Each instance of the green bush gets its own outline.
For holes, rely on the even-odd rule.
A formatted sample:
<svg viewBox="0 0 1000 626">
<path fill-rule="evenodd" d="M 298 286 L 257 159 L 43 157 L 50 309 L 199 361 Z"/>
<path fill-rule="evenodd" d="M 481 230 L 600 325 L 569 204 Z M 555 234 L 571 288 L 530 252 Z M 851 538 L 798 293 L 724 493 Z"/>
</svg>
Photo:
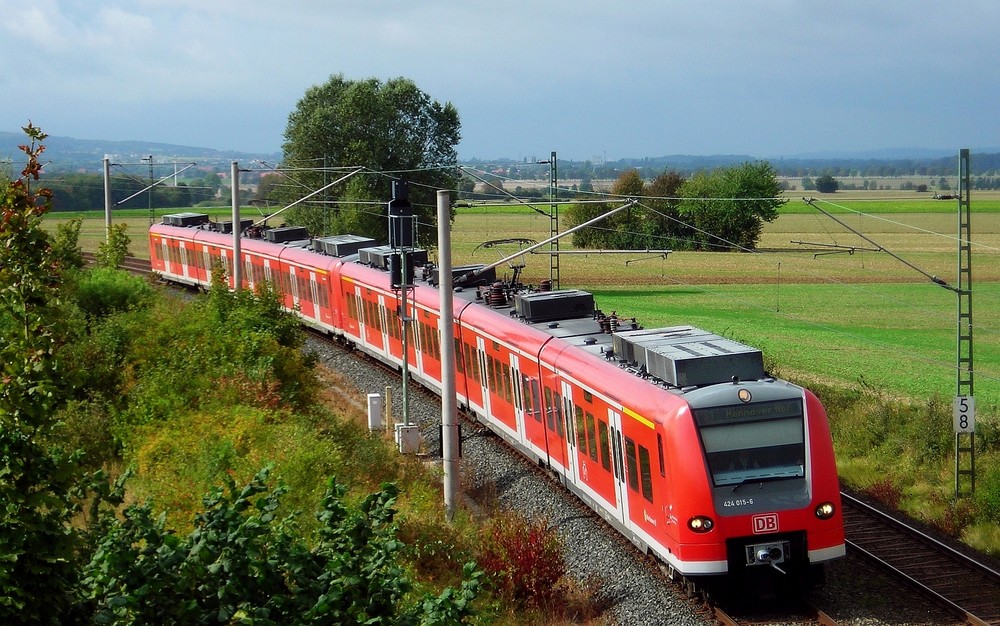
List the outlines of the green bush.
<svg viewBox="0 0 1000 626">
<path fill-rule="evenodd" d="M 153 289 L 145 279 L 114 268 L 101 267 L 85 273 L 79 278 L 76 288 L 76 300 L 79 307 L 91 318 L 100 318 L 116 312 L 140 309 L 150 304 L 154 293 Z"/>
<path fill-rule="evenodd" d="M 976 489 L 974 498 L 978 509 L 985 518 L 995 523 L 1000 523 L 1000 464 L 994 456 L 993 459 L 994 463 L 987 465 L 984 458 L 980 459 L 980 465 L 990 468 L 977 476 Z"/>
<path fill-rule="evenodd" d="M 319 511 L 320 528 L 310 541 L 296 536 L 293 514 L 281 518 L 278 511 L 285 488 L 267 489 L 268 470 L 264 468 L 243 488 L 228 478 L 225 490 L 216 488 L 203 500 L 204 510 L 196 516 L 193 530 L 185 537 L 169 532 L 148 505 L 130 505 L 120 519 L 111 515 L 106 521 L 108 529 L 85 571 L 78 598 L 87 618 L 101 624 L 142 624 L 249 623 L 261 625 L 294 624 L 375 624 L 460 623 L 473 613 L 471 603 L 479 591 L 479 575 L 469 563 L 461 589 L 448 588 L 440 595 L 411 599 L 412 584 L 396 560 L 403 545 L 396 538 L 395 512 L 396 488 L 389 483 L 363 500 L 355 510 L 343 503 L 345 488 L 330 480 Z"/>
<path fill-rule="evenodd" d="M 67 448 L 79 452 L 81 466 L 85 468 L 97 469 L 117 458 L 120 453 L 120 449 L 112 434 L 112 412 L 107 403 L 98 399 L 89 400 L 71 400 L 61 409 L 57 417 L 62 424 L 60 439 Z"/>
</svg>

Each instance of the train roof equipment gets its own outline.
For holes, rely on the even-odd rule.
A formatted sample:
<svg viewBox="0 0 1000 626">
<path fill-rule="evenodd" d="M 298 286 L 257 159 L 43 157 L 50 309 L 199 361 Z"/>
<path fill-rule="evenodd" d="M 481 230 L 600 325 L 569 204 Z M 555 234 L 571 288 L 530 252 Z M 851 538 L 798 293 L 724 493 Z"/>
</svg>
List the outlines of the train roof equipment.
<svg viewBox="0 0 1000 626">
<path fill-rule="evenodd" d="M 268 242 L 275 243 L 287 243 L 299 241 L 308 240 L 309 236 L 308 230 L 304 227 L 298 226 L 283 226 L 264 230 L 264 237 Z"/>
<path fill-rule="evenodd" d="M 390 270 L 390 260 L 392 256 L 400 254 L 399 250 L 395 249 L 388 245 L 367 247 L 358 249 L 359 262 L 363 264 L 386 270 Z M 428 263 L 428 255 L 426 249 L 409 249 L 407 252 L 410 266 L 422 266 Z"/>
<path fill-rule="evenodd" d="M 183 212 L 181 213 L 164 215 L 161 222 L 165 225 L 181 227 L 192 227 L 201 225 L 208 222 L 209 218 L 207 214 L 190 212 Z"/>
<path fill-rule="evenodd" d="M 516 294 L 514 300 L 516 314 L 529 323 L 563 320 L 579 317 L 592 317 L 595 310 L 595 304 L 593 295 L 585 291 L 573 289 L 564 290 L 529 292 Z"/>
<path fill-rule="evenodd" d="M 763 363 L 762 351 L 692 326 L 676 326 L 655 329 L 627 330 L 615 334 L 613 340 L 614 353 L 620 358 L 652 376 L 680 388 L 743 380 L 759 380 L 767 376 Z"/>
<path fill-rule="evenodd" d="M 347 257 L 358 253 L 360 249 L 374 247 L 377 243 L 375 239 L 358 235 L 348 234 L 315 238 L 313 238 L 311 246 L 314 251 L 337 257 Z"/>
</svg>

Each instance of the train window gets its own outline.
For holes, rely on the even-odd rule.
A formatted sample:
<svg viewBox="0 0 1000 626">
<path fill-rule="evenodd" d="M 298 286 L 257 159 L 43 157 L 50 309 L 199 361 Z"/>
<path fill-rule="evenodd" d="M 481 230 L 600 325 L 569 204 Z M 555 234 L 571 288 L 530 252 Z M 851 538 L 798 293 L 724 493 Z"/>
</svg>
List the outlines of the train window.
<svg viewBox="0 0 1000 626">
<path fill-rule="evenodd" d="M 397 339 L 399 339 L 399 324 L 398 315 L 395 309 L 387 306 L 386 308 L 387 332 L 390 337 Z"/>
<path fill-rule="evenodd" d="M 584 421 L 584 416 L 582 408 L 578 406 L 575 407 L 576 425 L 576 439 L 581 448 L 585 447 L 586 441 L 586 433 Z"/>
<path fill-rule="evenodd" d="M 296 276 L 297 282 L 298 296 L 300 300 L 311 301 L 311 294 L 309 288 L 309 283 L 306 276 L 301 273 L 305 271 L 300 269 Z"/>
<path fill-rule="evenodd" d="M 319 306 L 324 309 L 329 308 L 329 302 L 328 293 L 325 285 L 323 281 L 319 281 L 313 280 L 312 283 L 315 290 L 318 295 Z"/>
<path fill-rule="evenodd" d="M 454 338 L 454 355 L 456 368 L 457 372 L 464 375 L 465 371 L 462 344 L 459 338 Z"/>
<path fill-rule="evenodd" d="M 801 399 L 751 403 L 745 405 L 703 408 L 693 411 L 714 483 L 717 487 L 747 483 L 804 478 L 805 444 L 802 405 Z"/>
<path fill-rule="evenodd" d="M 583 394 L 584 400 L 587 402 L 592 402 L 593 398 L 592 394 L 588 391 L 584 391 Z"/>
<path fill-rule="evenodd" d="M 358 311 L 356 298 L 354 293 L 348 293 L 347 296 L 348 314 L 349 318 L 356 320 L 358 319 Z"/>
<path fill-rule="evenodd" d="M 658 452 L 659 470 L 661 476 L 665 477 L 664 453 L 662 435 L 659 433 L 657 433 L 657 446 Z"/>
<path fill-rule="evenodd" d="M 545 386 L 544 391 L 544 401 L 545 411 L 547 418 L 549 430 L 554 432 L 556 429 L 556 424 L 558 421 L 555 417 L 555 410 L 552 403 L 552 390 Z"/>
<path fill-rule="evenodd" d="M 624 475 L 622 459 L 622 449 L 621 434 L 616 429 L 613 433 L 612 442 L 612 446 L 614 457 L 614 462 L 615 474 L 619 479 L 623 479 Z"/>
<path fill-rule="evenodd" d="M 649 450 L 645 447 L 639 444 L 639 462 L 641 485 L 641 492 L 644 498 L 653 503 L 653 493 Z"/>
<path fill-rule="evenodd" d="M 468 361 L 468 368 L 471 375 L 470 377 L 478 383 L 480 379 L 480 373 L 479 364 L 476 353 L 476 349 L 471 345 L 465 343 L 465 348 Z"/>
<path fill-rule="evenodd" d="M 604 468 L 609 471 L 611 470 L 611 462 L 609 446 L 609 431 L 607 423 L 602 420 L 598 420 L 598 431 L 601 456 L 601 463 Z"/>
<path fill-rule="evenodd" d="M 626 473 L 628 486 L 633 490 L 638 492 L 638 477 L 637 454 L 635 442 L 628 437 L 625 437 L 625 451 Z"/>
<path fill-rule="evenodd" d="M 564 428 L 562 405 L 562 396 L 556 392 L 553 392 L 553 405 L 552 410 L 554 414 L 557 427 L 557 431 L 560 438 L 566 438 L 567 434 Z M 572 436 L 571 431 L 568 435 Z"/>
<path fill-rule="evenodd" d="M 595 462 L 599 460 L 598 454 L 595 424 L 595 418 L 591 413 L 587 412 L 586 414 L 586 428 L 587 432 L 588 454 Z"/>
<path fill-rule="evenodd" d="M 488 356 L 486 359 L 486 370 L 487 388 L 491 389 L 491 390 L 495 389 L 494 374 L 494 369 L 493 358 Z"/>
<path fill-rule="evenodd" d="M 539 410 L 535 410 L 534 400 L 531 387 L 531 379 L 526 376 L 523 379 L 523 390 L 522 394 L 525 412 L 533 416 L 537 422 L 541 423 L 543 421 L 542 416 L 542 412 Z"/>
<path fill-rule="evenodd" d="M 511 379 L 511 368 L 507 363 L 502 364 L 502 369 L 504 381 L 504 397 L 508 403 L 513 404 L 513 397 Z"/>
<path fill-rule="evenodd" d="M 499 343 L 496 341 L 492 341 L 492 349 L 495 351 L 499 351 L 500 349 Z"/>
</svg>

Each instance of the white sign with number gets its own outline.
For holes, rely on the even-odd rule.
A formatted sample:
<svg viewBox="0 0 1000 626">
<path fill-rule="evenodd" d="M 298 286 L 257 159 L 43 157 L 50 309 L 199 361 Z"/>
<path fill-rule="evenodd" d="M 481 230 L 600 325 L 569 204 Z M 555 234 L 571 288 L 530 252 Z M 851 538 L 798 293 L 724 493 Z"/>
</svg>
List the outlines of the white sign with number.
<svg viewBox="0 0 1000 626">
<path fill-rule="evenodd" d="M 954 433 L 975 433 L 975 404 L 974 397 L 966 396 L 957 396 L 954 401 L 953 410 Z"/>
</svg>

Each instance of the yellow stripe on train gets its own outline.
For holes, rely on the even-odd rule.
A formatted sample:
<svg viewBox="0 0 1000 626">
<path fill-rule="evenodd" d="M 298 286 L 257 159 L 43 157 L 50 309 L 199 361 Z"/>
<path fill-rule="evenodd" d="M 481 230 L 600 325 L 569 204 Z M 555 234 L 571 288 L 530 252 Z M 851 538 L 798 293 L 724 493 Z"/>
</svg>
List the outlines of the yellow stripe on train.
<svg viewBox="0 0 1000 626">
<path fill-rule="evenodd" d="M 655 429 L 655 424 L 650 420 L 627 408 L 623 407 L 623 412 L 628 415 L 632 417 L 638 421 L 651 429 Z"/>
</svg>

